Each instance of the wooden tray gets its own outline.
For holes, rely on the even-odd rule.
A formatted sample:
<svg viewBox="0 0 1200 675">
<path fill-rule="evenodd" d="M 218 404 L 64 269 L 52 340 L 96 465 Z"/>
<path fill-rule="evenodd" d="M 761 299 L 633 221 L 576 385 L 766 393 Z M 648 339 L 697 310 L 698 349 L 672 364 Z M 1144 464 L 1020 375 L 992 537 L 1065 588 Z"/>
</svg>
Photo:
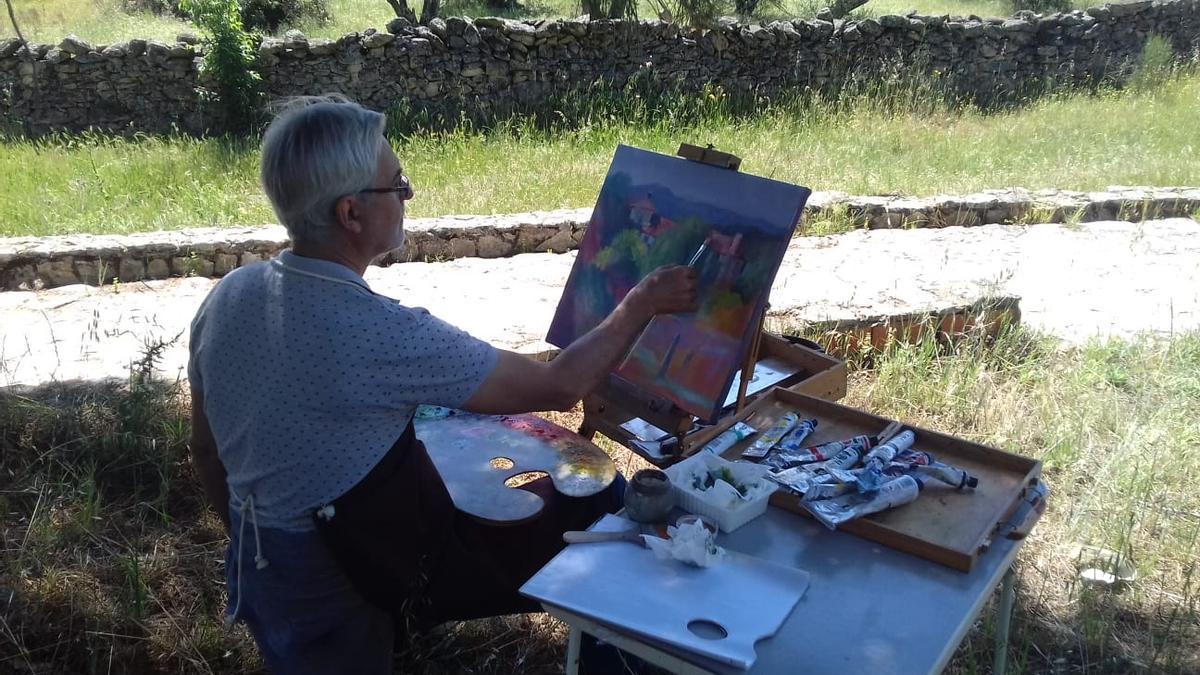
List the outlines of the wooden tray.
<svg viewBox="0 0 1200 675">
<path fill-rule="evenodd" d="M 977 489 L 959 492 L 936 481 L 930 481 L 916 502 L 844 524 L 839 530 L 963 571 L 970 571 L 980 554 L 986 550 L 994 536 L 1024 538 L 1044 510 L 1044 486 L 1040 485 L 1041 462 L 929 430 L 909 425 L 916 435 L 915 449 L 932 453 L 938 460 L 962 468 L 980 479 Z M 796 411 L 802 419 L 816 418 L 820 424 L 805 445 L 813 445 L 863 434 L 874 435 L 882 431 L 892 420 L 805 394 L 777 387 L 764 394 L 751 406 L 717 425 L 717 433 L 742 420 L 763 431 L 789 411 Z M 796 496 L 781 490 L 771 498 L 771 505 L 807 515 Z M 753 436 L 723 453 L 726 459 L 739 459 L 744 448 L 758 436 Z M 1022 509 L 1021 521 L 1008 532 L 998 532 L 1028 500 L 1033 508 Z"/>
<path fill-rule="evenodd" d="M 711 439 L 716 428 L 724 429 L 723 422 L 738 415 L 734 412 L 715 425 L 681 437 L 678 451 L 670 456 L 652 456 L 640 451 L 633 443 L 634 437 L 620 425 L 638 416 L 665 430 L 672 430 L 679 421 L 668 415 L 658 415 L 651 409 L 639 405 L 623 391 L 607 386 L 583 399 L 585 418 L 579 433 L 590 441 L 597 432 L 624 446 L 656 466 L 665 467 L 682 460 Z M 816 397 L 834 400 L 842 398 L 846 392 L 847 380 L 845 363 L 823 352 L 790 341 L 778 335 L 764 333 L 757 359 L 780 358 L 798 367 L 800 371 L 779 384 Z M 769 393 L 769 389 L 747 397 L 750 402 Z"/>
</svg>

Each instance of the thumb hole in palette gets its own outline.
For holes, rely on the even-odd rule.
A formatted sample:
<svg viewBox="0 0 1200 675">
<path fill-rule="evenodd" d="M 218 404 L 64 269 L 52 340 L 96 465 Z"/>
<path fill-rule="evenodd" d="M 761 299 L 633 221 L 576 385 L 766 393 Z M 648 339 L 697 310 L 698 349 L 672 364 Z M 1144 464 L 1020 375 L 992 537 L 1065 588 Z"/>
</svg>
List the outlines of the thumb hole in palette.
<svg viewBox="0 0 1200 675">
<path fill-rule="evenodd" d="M 700 638 L 711 640 L 720 640 L 728 637 L 728 631 L 720 624 L 710 620 L 704 619 L 697 619 L 689 622 L 687 625 L 688 630 Z"/>
</svg>

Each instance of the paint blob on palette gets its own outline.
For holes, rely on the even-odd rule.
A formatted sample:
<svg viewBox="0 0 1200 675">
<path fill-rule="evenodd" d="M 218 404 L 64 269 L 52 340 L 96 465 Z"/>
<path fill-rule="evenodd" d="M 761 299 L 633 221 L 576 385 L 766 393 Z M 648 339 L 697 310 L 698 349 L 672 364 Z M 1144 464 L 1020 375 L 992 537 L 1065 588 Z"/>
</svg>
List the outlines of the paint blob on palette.
<svg viewBox="0 0 1200 675">
<path fill-rule="evenodd" d="M 574 497 L 585 497 L 599 493 L 611 484 L 616 474 L 615 466 L 607 454 L 579 435 L 533 415 L 484 415 L 430 406 L 421 406 L 414 418 L 415 431 L 437 468 L 457 508 L 483 520 L 494 522 L 519 522 L 536 516 L 542 509 L 542 499 L 531 492 L 508 488 L 504 481 L 515 475 L 531 472 L 544 472 L 549 475 L 557 492 Z M 497 459 L 509 460 L 507 464 L 492 463 Z"/>
<path fill-rule="evenodd" d="M 756 316 L 763 308 L 778 269 L 811 191 L 806 188 L 620 145 L 605 180 L 546 340 L 563 348 L 599 324 L 640 280 L 664 264 L 692 265 L 700 280 L 700 306 L 695 313 L 654 317 L 616 372 L 643 391 L 670 400 L 681 409 L 711 422 L 717 417 L 756 328 Z"/>
</svg>

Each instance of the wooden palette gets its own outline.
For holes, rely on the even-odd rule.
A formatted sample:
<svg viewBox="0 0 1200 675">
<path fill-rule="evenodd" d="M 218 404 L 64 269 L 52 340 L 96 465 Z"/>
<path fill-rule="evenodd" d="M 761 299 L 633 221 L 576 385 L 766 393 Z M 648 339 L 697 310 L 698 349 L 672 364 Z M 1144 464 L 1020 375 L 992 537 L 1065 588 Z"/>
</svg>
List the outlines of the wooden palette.
<svg viewBox="0 0 1200 675">
<path fill-rule="evenodd" d="M 1039 482 L 1041 462 L 923 428 L 905 425 L 916 433 L 915 450 L 931 452 L 938 460 L 962 468 L 979 479 L 978 488 L 961 492 L 935 481 L 929 481 L 918 500 L 910 504 L 845 523 L 838 529 L 963 571 L 969 571 L 1001 525 L 1005 524 Z M 761 431 L 768 428 L 787 412 L 795 410 L 803 419 L 816 417 L 819 426 L 804 444 L 813 445 L 863 434 L 877 435 L 893 420 L 789 390 L 776 387 L 742 412 L 722 423 L 714 434 L 741 420 Z M 771 505 L 808 516 L 797 497 L 781 489 L 771 499 Z M 724 452 L 725 459 L 740 459 L 742 450 L 758 436 L 753 436 Z M 1023 529 L 1027 532 L 1041 512 L 1037 510 Z M 1019 530 L 1012 538 L 1024 536 Z"/>
<path fill-rule="evenodd" d="M 494 416 L 423 406 L 414 418 L 416 435 L 424 444 L 457 508 L 482 521 L 493 524 L 516 524 L 534 519 L 543 509 L 543 499 L 530 491 L 508 487 L 505 481 L 522 473 L 541 472 L 548 474 L 558 492 L 573 497 L 591 496 L 607 488 L 615 478 L 616 470 L 612 460 L 598 447 L 574 433 L 533 415 Z"/>
</svg>

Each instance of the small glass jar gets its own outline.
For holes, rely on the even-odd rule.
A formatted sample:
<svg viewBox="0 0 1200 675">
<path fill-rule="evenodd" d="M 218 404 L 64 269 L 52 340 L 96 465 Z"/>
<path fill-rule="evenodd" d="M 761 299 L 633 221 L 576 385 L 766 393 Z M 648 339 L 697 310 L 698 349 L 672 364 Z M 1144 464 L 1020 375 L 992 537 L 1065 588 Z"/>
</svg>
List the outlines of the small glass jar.
<svg viewBox="0 0 1200 675">
<path fill-rule="evenodd" d="M 642 523 L 657 523 L 665 521 L 676 504 L 669 479 L 664 472 L 656 469 L 644 469 L 635 473 L 626 488 L 624 499 L 626 515 L 632 520 Z"/>
</svg>

